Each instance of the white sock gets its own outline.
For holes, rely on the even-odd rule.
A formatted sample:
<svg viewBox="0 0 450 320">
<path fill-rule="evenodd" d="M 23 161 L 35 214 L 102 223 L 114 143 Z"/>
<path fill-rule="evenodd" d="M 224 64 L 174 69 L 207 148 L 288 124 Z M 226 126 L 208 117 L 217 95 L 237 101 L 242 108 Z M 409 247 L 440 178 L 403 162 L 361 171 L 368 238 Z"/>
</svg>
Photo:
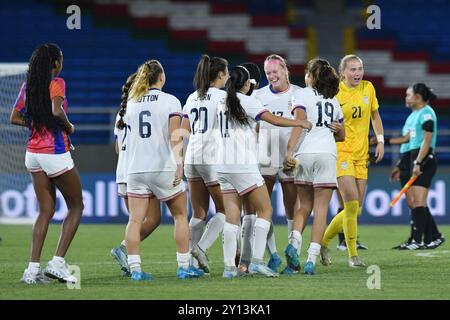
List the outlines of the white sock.
<svg viewBox="0 0 450 320">
<path fill-rule="evenodd" d="M 274 226 L 272 222 L 268 233 L 267 244 L 267 248 L 268 250 L 271 255 L 277 252 L 276 245 L 274 229 Z"/>
<path fill-rule="evenodd" d="M 252 255 L 252 243 L 254 231 L 254 224 L 257 218 L 255 214 L 247 215 L 243 216 L 241 231 L 241 256 L 240 260 L 248 265 L 250 263 Z"/>
<path fill-rule="evenodd" d="M 293 224 L 294 220 L 286 219 L 287 220 L 288 232 L 288 236 L 290 235 L 293 230 Z"/>
<path fill-rule="evenodd" d="M 237 237 L 239 226 L 231 223 L 225 222 L 223 230 L 223 245 L 224 263 L 226 267 L 235 267 L 235 259 L 237 247 L 236 237 Z"/>
<path fill-rule="evenodd" d="M 205 225 L 206 224 L 204 220 L 192 217 L 189 222 L 189 229 L 190 235 L 189 248 L 191 251 L 193 247 L 198 243 L 202 236 Z M 198 267 L 198 262 L 195 258 L 191 258 L 191 263 L 194 267 Z"/>
<path fill-rule="evenodd" d="M 188 269 L 190 264 L 191 256 L 190 252 L 185 253 L 181 253 L 177 252 L 177 258 L 178 266 L 184 269 Z"/>
<path fill-rule="evenodd" d="M 122 240 L 121 245 L 122 246 L 126 248 L 126 241 L 124 240 Z"/>
<path fill-rule="evenodd" d="M 190 249 L 196 245 L 198 243 L 202 236 L 205 225 L 205 221 L 201 219 L 193 218 L 191 218 L 189 222 L 190 240 Z"/>
<path fill-rule="evenodd" d="M 52 261 L 57 263 L 60 264 L 64 264 L 65 262 L 65 261 L 64 257 L 54 256 L 53 255 Z"/>
<path fill-rule="evenodd" d="M 127 260 L 129 267 L 131 271 L 132 272 L 137 271 L 135 272 L 140 272 L 142 271 L 141 266 L 141 260 L 140 255 L 128 255 L 128 259 Z"/>
<path fill-rule="evenodd" d="M 293 245 L 300 257 L 301 248 L 302 244 L 302 236 L 300 232 L 296 230 L 294 230 L 290 233 L 288 242 Z"/>
<path fill-rule="evenodd" d="M 33 275 L 35 275 L 39 272 L 40 268 L 40 263 L 38 262 L 29 262 L 27 270 L 29 270 L 27 271 Z"/>
<path fill-rule="evenodd" d="M 308 251 L 308 256 L 307 261 L 312 261 L 314 265 L 315 265 L 317 257 L 321 254 L 320 253 L 321 245 L 317 243 L 313 242 L 311 242 Z"/>
<path fill-rule="evenodd" d="M 225 214 L 218 212 L 208 221 L 205 230 L 198 243 L 198 245 L 205 253 L 209 249 L 219 236 L 223 230 L 225 222 Z"/>
<path fill-rule="evenodd" d="M 267 237 L 270 227 L 271 222 L 261 218 L 257 218 L 255 222 L 254 229 L 254 242 L 252 247 L 253 249 L 253 253 L 252 262 L 257 263 L 262 263 L 264 255 L 264 251 L 266 246 L 267 241 Z"/>
</svg>

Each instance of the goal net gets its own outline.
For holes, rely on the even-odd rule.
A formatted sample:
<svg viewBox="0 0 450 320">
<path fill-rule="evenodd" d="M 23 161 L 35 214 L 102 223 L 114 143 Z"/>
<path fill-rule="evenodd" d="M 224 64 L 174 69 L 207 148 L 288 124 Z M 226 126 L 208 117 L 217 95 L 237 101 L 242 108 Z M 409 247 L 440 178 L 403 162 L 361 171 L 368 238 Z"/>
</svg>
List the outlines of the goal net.
<svg viewBox="0 0 450 320">
<path fill-rule="evenodd" d="M 30 187 L 31 181 L 24 164 L 24 160 L 27 140 L 29 135 L 29 130 L 24 127 L 17 126 L 10 124 L 10 114 L 19 92 L 21 85 L 26 78 L 26 73 L 28 65 L 25 63 L 0 63 L 0 223 L 20 223 L 29 222 L 30 218 L 27 214 L 27 194 L 26 190 Z"/>
</svg>

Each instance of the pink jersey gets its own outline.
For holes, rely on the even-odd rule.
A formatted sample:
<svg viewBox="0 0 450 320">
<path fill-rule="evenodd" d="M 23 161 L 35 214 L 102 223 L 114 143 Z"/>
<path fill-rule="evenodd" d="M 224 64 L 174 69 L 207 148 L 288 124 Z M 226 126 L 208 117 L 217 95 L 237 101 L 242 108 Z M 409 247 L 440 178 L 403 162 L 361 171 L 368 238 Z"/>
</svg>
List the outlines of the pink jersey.
<svg viewBox="0 0 450 320">
<path fill-rule="evenodd" d="M 50 133 L 45 127 L 40 134 L 34 127 L 32 127 L 27 146 L 27 151 L 34 153 L 57 154 L 67 153 L 70 149 L 70 140 L 66 131 L 60 129 L 56 130 L 54 134 Z M 56 77 L 51 80 L 49 90 L 50 88 L 50 100 L 57 96 L 64 98 L 63 107 L 65 112 L 67 112 L 68 103 L 65 94 L 65 80 L 59 77 Z M 19 111 L 21 114 L 25 114 L 26 110 L 25 102 L 26 96 L 26 84 L 24 81 L 14 106 L 15 110 Z"/>
</svg>

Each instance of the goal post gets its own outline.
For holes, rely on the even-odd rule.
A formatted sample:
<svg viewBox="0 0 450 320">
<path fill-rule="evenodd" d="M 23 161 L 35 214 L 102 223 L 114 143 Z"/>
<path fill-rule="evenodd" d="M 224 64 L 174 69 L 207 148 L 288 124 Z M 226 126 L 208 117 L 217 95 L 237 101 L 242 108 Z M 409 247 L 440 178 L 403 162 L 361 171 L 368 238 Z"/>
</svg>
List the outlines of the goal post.
<svg viewBox="0 0 450 320">
<path fill-rule="evenodd" d="M 26 201 L 25 190 L 31 185 L 31 179 L 26 170 L 24 162 L 26 145 L 29 134 L 29 129 L 24 127 L 17 126 L 10 124 L 10 114 L 19 92 L 22 84 L 25 80 L 28 67 L 28 63 L 0 63 L 0 224 L 5 223 L 32 223 L 33 219 L 26 214 Z"/>
</svg>

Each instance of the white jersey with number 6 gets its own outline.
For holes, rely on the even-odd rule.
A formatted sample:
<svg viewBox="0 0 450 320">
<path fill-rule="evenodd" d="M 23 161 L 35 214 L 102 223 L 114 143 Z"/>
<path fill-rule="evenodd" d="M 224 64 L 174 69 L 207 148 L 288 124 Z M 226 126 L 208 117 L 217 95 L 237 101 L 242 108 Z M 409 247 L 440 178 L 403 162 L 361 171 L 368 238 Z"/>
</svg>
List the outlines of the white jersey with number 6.
<svg viewBox="0 0 450 320">
<path fill-rule="evenodd" d="M 337 153 L 334 135 L 329 126 L 332 122 L 343 122 L 344 117 L 338 101 L 336 98 L 326 99 L 315 90 L 309 87 L 301 89 L 299 97 L 297 101 L 297 105 L 292 111 L 293 115 L 296 108 L 301 108 L 305 110 L 307 120 L 312 123 L 312 129 L 307 133 L 305 135 L 303 140 L 294 154 L 315 153 L 329 153 L 335 156 Z"/>
<path fill-rule="evenodd" d="M 172 95 L 163 92 L 157 89 L 151 89 L 143 97 L 138 100 L 129 100 L 127 104 L 127 111 L 125 117 L 125 121 L 129 127 L 127 142 L 127 149 L 126 156 L 128 169 L 127 174 L 149 172 L 176 171 L 176 161 L 169 144 L 169 135 L 168 128 L 169 118 L 173 116 L 182 116 L 181 111 L 181 104 L 179 100 Z"/>
<path fill-rule="evenodd" d="M 185 157 L 185 164 L 192 165 L 192 164 L 215 165 L 219 163 L 220 159 L 218 159 L 216 150 L 221 138 L 217 119 L 217 105 L 225 100 L 226 92 L 214 87 L 209 87 L 206 96 L 203 100 L 199 100 L 197 91 L 193 93 L 189 96 L 183 109 L 183 116 L 189 119 L 191 133 Z"/>
</svg>

